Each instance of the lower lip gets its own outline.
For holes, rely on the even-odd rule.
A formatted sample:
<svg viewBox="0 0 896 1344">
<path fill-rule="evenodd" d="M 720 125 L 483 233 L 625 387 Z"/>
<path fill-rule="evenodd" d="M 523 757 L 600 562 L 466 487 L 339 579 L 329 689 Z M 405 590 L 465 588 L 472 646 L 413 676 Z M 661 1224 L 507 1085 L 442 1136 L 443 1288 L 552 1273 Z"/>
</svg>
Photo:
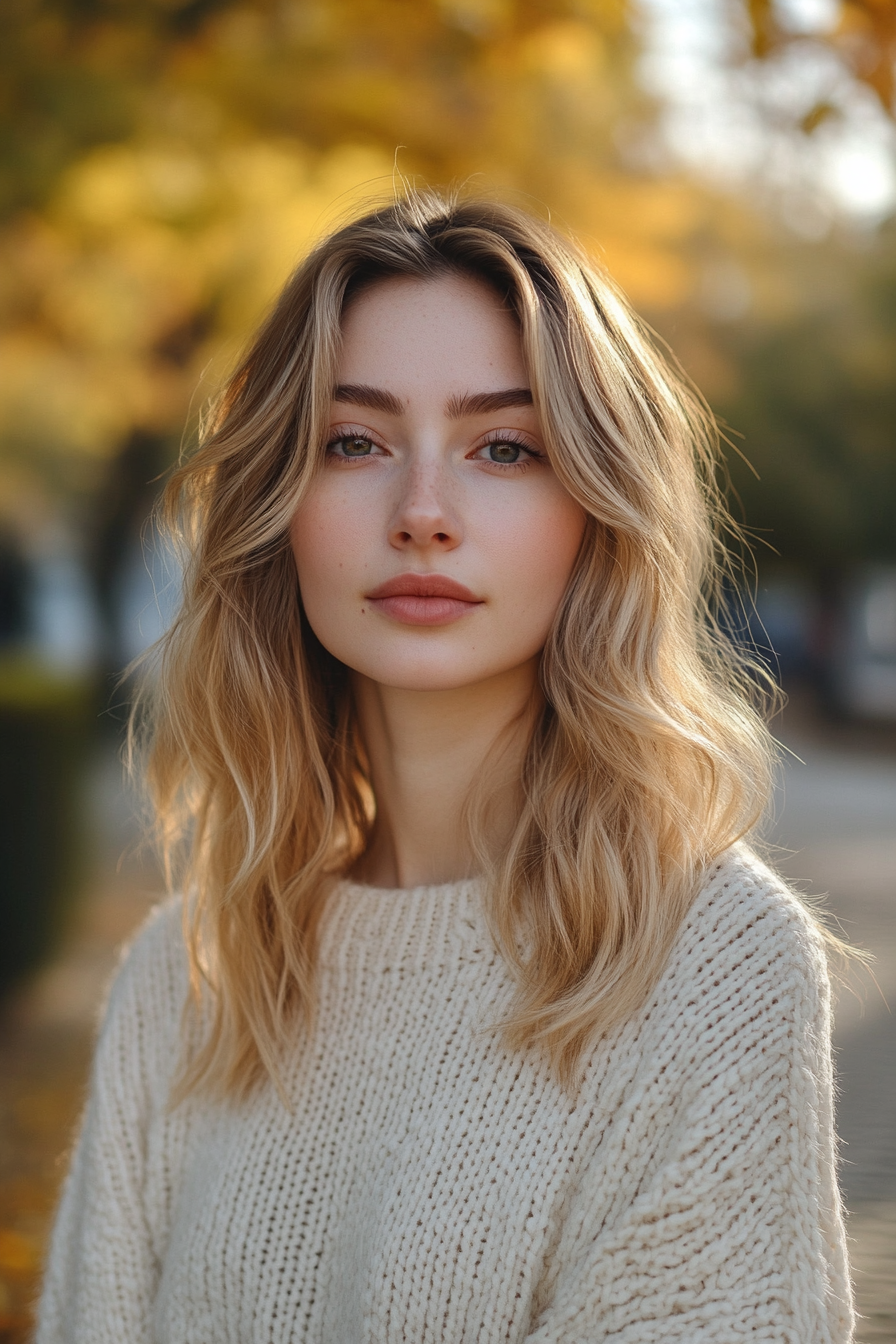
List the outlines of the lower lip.
<svg viewBox="0 0 896 1344">
<path fill-rule="evenodd" d="M 445 597 L 428 597 L 408 594 L 376 599 L 370 599 L 372 606 L 394 619 L 404 624 L 422 626 L 433 626 L 449 624 L 475 609 L 480 603 Z"/>
</svg>

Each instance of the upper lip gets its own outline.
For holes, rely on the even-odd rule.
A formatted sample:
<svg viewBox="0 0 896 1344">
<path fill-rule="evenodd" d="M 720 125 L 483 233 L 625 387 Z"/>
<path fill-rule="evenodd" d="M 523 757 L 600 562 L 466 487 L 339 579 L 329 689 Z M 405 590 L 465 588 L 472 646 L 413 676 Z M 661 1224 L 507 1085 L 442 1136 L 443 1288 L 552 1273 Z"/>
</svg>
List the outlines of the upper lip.
<svg viewBox="0 0 896 1344">
<path fill-rule="evenodd" d="M 367 594 L 371 600 L 400 596 L 437 597 L 476 603 L 482 601 L 469 588 L 446 576 L 438 574 L 421 574 L 407 573 L 388 580 Z"/>
</svg>

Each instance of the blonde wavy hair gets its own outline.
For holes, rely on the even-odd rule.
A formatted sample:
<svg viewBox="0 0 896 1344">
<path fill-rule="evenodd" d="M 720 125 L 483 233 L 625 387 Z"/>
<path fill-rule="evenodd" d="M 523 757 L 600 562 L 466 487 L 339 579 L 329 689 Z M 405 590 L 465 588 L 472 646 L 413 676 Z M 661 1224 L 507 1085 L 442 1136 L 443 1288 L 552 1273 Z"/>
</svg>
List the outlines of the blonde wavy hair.
<svg viewBox="0 0 896 1344">
<path fill-rule="evenodd" d="M 239 1097 L 277 1069 L 298 1020 L 314 1015 L 316 928 L 333 883 L 357 862 L 370 838 L 375 805 L 346 669 L 322 648 L 304 618 L 288 531 L 296 507 L 322 463 L 345 304 L 364 287 L 384 278 L 467 274 L 491 285 L 518 321 L 533 397 L 555 473 L 588 515 L 585 539 L 541 659 L 542 702 L 525 755 L 518 822 L 500 854 L 481 843 L 489 924 L 517 986 L 514 1012 L 500 1027 L 512 1048 L 544 1047 L 563 1077 L 573 1078 L 590 1043 L 641 1005 L 658 977 L 708 863 L 757 822 L 770 792 L 771 740 L 750 695 L 756 681 L 717 626 L 716 605 L 727 567 L 715 426 L 699 398 L 659 353 L 608 278 L 574 245 L 538 219 L 493 201 L 411 192 L 326 236 L 298 267 L 207 420 L 196 452 L 180 466 L 166 490 L 163 513 L 188 554 L 183 607 L 161 648 L 157 674 L 143 699 L 147 773 L 170 882 L 193 895 L 185 905 L 194 987 L 206 1023 L 182 1079 L 182 1091 L 204 1086 Z"/>
</svg>

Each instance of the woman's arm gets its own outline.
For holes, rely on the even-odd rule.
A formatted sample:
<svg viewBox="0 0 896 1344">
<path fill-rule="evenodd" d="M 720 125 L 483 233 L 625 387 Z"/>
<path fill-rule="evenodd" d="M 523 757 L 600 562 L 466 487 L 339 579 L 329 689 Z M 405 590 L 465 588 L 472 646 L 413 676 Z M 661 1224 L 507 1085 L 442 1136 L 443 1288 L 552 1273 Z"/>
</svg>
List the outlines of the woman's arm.
<svg viewBox="0 0 896 1344">
<path fill-rule="evenodd" d="M 145 1196 L 148 1120 L 158 1099 L 154 1094 L 172 1042 L 167 1041 L 174 981 L 168 947 L 171 930 L 177 931 L 177 911 L 169 907 L 151 920 L 127 956 L 112 989 L 96 1051 L 86 1110 L 54 1228 L 40 1306 L 37 1344 L 138 1344 L 151 1340 L 150 1319 L 158 1273 L 147 1216 Z"/>
<path fill-rule="evenodd" d="M 583 1181 L 567 1220 L 553 1293 L 527 1344 L 730 1344 L 747 1340 L 781 1344 L 844 1344 L 852 1338 L 853 1314 L 835 1165 L 829 1032 L 829 991 L 823 949 L 805 917 L 769 918 L 767 912 L 738 939 L 771 938 L 772 956 L 741 957 L 741 978 L 710 962 L 699 985 L 691 1019 L 681 1026 L 681 1052 L 703 1051 L 695 1074 L 665 1075 L 671 1129 L 630 1205 L 597 1227 L 594 1210 L 605 1210 L 600 1191 Z"/>
</svg>

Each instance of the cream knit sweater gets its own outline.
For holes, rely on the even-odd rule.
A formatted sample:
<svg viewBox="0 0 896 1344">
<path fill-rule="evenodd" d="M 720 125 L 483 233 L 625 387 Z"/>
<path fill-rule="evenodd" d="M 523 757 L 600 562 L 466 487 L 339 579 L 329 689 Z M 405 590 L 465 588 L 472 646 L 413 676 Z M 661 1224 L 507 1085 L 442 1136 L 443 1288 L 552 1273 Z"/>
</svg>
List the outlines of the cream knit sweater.
<svg viewBox="0 0 896 1344">
<path fill-rule="evenodd" d="M 509 978 L 489 939 L 475 882 L 391 892 L 344 883 L 331 900 L 322 935 L 319 1019 L 310 1039 L 298 1032 L 288 1075 L 289 1112 L 270 1086 L 242 1107 L 192 1100 L 172 1110 L 166 1105 L 177 1062 L 187 971 L 177 906 L 163 905 L 136 940 L 115 983 L 98 1046 L 87 1112 L 56 1226 L 41 1309 L 38 1344 L 281 1344 L 499 1344 L 710 1344 L 842 1344 L 851 1337 L 850 1297 L 835 1174 L 827 980 L 820 941 L 798 901 L 745 850 L 738 847 L 715 865 L 679 936 L 664 976 L 642 1012 L 595 1046 L 581 1092 L 565 1094 L 539 1059 L 509 1053 L 487 1028 L 508 1004 Z"/>
</svg>

